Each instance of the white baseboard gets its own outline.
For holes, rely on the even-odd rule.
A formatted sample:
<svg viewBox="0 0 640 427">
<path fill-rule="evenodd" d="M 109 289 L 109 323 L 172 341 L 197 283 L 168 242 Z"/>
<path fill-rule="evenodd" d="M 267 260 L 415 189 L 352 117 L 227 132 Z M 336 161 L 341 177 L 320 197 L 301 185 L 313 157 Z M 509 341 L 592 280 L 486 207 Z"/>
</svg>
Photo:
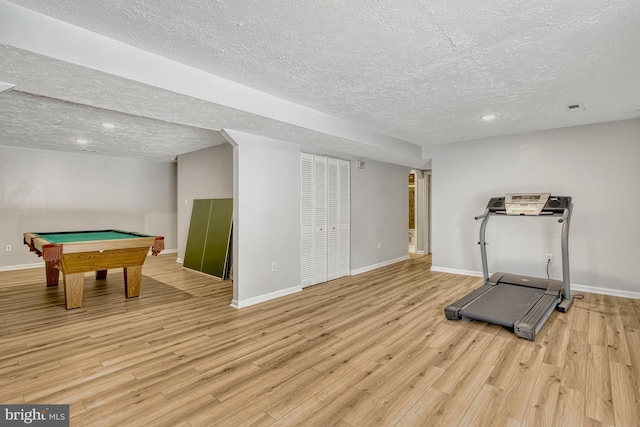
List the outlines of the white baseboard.
<svg viewBox="0 0 640 427">
<path fill-rule="evenodd" d="M 20 270 L 36 268 L 41 268 L 45 266 L 45 264 L 43 260 L 42 262 L 27 264 L 16 265 L 8 266 L 4 266 L 0 267 L 0 271 L 9 271 Z"/>
<path fill-rule="evenodd" d="M 389 260 L 379 263 L 352 270 L 351 269 L 350 275 L 355 275 L 367 272 L 386 266 L 410 259 L 408 253 L 407 255 L 394 259 Z"/>
<path fill-rule="evenodd" d="M 433 264 L 430 270 L 432 270 L 431 271 L 462 275 L 478 277 L 482 277 L 483 276 L 482 272 L 475 271 L 469 270 L 454 269 L 445 267 L 433 266 Z"/>
<path fill-rule="evenodd" d="M 242 300 L 232 299 L 231 307 L 238 309 L 244 308 L 250 306 L 295 293 L 302 291 L 302 287 L 298 286 L 293 287 L 281 290 L 258 296 L 249 298 Z"/>
<path fill-rule="evenodd" d="M 635 299 L 640 299 L 640 292 L 634 292 L 614 289 L 589 286 L 577 284 L 571 284 L 571 293 L 582 292 L 607 295 Z M 464 270 L 448 268 L 444 267 L 432 266 L 431 271 L 441 272 L 461 275 L 482 277 L 482 273 L 477 271 Z"/>
<path fill-rule="evenodd" d="M 184 259 L 182 258 L 178 258 L 177 257 L 176 262 L 182 264 L 184 263 Z"/>
<path fill-rule="evenodd" d="M 161 254 L 177 253 L 177 249 L 163 249 L 161 252 Z M 147 256 L 152 256 L 152 248 L 150 248 L 148 252 Z"/>
<path fill-rule="evenodd" d="M 575 294 L 577 292 L 585 292 L 590 293 L 607 295 L 626 298 L 635 299 L 640 299 L 640 292 L 633 292 L 608 288 L 604 288 L 596 287 L 574 284 L 572 284 L 571 287 L 572 294 Z"/>
</svg>

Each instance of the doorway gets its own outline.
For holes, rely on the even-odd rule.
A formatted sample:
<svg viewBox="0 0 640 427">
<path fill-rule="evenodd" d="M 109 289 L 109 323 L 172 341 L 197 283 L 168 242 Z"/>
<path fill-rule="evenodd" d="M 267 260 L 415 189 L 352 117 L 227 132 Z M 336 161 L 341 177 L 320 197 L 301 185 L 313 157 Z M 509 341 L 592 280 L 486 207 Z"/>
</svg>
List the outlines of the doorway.
<svg viewBox="0 0 640 427">
<path fill-rule="evenodd" d="M 408 179 L 408 252 L 411 254 L 431 254 L 430 229 L 430 207 L 431 171 L 412 170 L 409 174 Z"/>
<path fill-rule="evenodd" d="M 415 192 L 416 184 L 416 175 L 415 171 L 411 171 L 408 177 L 408 253 L 416 253 L 416 242 L 417 238 L 416 233 L 416 190 Z"/>
</svg>

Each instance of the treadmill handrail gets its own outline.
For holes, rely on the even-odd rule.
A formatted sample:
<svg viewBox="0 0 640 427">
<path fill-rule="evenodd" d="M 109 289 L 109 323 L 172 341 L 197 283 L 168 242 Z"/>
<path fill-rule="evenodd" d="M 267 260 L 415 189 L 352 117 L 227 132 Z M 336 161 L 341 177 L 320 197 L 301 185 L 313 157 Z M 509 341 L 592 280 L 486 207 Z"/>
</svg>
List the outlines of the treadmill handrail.
<svg viewBox="0 0 640 427">
<path fill-rule="evenodd" d="M 562 223 L 561 239 L 562 267 L 563 284 L 562 289 L 562 298 L 569 301 L 569 305 L 572 299 L 570 285 L 569 258 L 568 239 L 569 227 L 571 220 L 571 216 L 573 208 L 573 204 L 570 199 L 567 207 L 563 209 L 562 214 L 558 212 L 548 214 L 543 216 L 552 216 L 556 217 L 561 215 L 557 222 Z M 499 214 L 496 210 L 491 210 L 488 205 L 484 212 L 480 215 L 475 217 L 476 220 L 483 219 L 480 226 L 478 243 L 480 246 L 484 282 L 488 282 L 489 276 L 486 247 L 487 243 L 485 237 L 487 223 L 490 217 Z M 521 215 L 508 215 L 516 217 L 524 217 Z M 539 217 L 544 215 L 528 216 L 529 217 Z"/>
<path fill-rule="evenodd" d="M 562 217 L 558 219 L 558 222 L 561 223 L 565 221 L 568 217 L 570 213 L 569 209 L 567 208 L 566 207 L 563 211 Z"/>
<path fill-rule="evenodd" d="M 483 218 L 487 216 L 489 213 L 490 212 L 488 208 L 486 208 L 484 212 L 480 215 L 474 217 L 475 220 L 478 220 Z"/>
</svg>

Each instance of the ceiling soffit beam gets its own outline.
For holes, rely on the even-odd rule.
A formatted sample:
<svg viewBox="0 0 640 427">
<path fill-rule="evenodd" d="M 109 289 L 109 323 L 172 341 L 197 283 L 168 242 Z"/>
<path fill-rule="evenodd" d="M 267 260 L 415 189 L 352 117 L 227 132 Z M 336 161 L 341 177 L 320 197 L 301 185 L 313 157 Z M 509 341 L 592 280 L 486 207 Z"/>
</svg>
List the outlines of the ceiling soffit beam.
<svg viewBox="0 0 640 427">
<path fill-rule="evenodd" d="M 0 0 L 0 43 L 64 61 L 170 91 L 260 116 L 344 139 L 394 152 L 400 156 L 422 160 L 422 146 L 369 129 L 214 75 L 163 57 L 16 5 L 4 0 Z"/>
<path fill-rule="evenodd" d="M 13 89 L 15 86 L 16 85 L 0 81 L 0 93 L 4 92 L 5 91 Z"/>
</svg>

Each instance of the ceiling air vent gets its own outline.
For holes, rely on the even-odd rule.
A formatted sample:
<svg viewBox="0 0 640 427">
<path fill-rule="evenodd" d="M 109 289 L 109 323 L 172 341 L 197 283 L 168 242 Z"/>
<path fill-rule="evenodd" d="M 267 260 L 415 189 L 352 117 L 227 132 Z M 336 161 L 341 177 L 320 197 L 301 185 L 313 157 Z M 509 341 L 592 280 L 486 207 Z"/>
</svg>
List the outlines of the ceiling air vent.
<svg viewBox="0 0 640 427">
<path fill-rule="evenodd" d="M 574 103 L 566 106 L 566 109 L 569 111 L 580 111 L 585 110 L 584 105 L 583 103 Z"/>
</svg>

